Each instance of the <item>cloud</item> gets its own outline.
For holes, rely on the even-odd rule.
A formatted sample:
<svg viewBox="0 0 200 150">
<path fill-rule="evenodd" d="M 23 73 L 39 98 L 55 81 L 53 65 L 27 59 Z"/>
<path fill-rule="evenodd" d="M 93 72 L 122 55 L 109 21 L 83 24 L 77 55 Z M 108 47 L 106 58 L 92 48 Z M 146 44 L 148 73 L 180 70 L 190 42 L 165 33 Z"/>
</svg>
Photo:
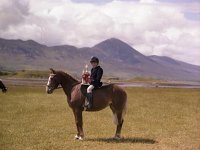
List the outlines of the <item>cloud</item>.
<svg viewBox="0 0 200 150">
<path fill-rule="evenodd" d="M 89 3 L 98 4 L 102 4 L 114 1 L 112 0 L 72 0 L 73 2 L 82 3 Z"/>
<path fill-rule="evenodd" d="M 0 28 L 4 30 L 8 28 L 12 25 L 17 25 L 24 22 L 26 16 L 29 15 L 29 11 L 28 2 L 26 1 L 13 1 L 1 0 L 0 7 L 0 20 L 1 18 Z"/>
<path fill-rule="evenodd" d="M 76 2 L 68 0 L 59 0 L 55 1 L 49 0 L 29 0 L 31 1 L 23 0 L 16 1 L 12 0 L 3 0 L 0 4 L 0 36 L 4 38 L 9 38 L 32 39 L 44 44 L 51 45 L 68 44 L 80 47 L 85 46 L 92 46 L 97 43 L 108 38 L 115 37 L 123 40 L 145 55 L 164 55 L 191 63 L 200 65 L 200 28 L 199 30 L 200 21 L 195 21 L 185 17 L 185 11 L 197 12 L 198 8 L 196 6 L 197 2 L 192 3 L 187 6 L 185 4 L 181 5 L 178 3 L 161 2 L 153 0 L 128 0 L 124 1 L 114 0 L 110 0 L 102 4 L 83 3 L 78 0 Z"/>
</svg>

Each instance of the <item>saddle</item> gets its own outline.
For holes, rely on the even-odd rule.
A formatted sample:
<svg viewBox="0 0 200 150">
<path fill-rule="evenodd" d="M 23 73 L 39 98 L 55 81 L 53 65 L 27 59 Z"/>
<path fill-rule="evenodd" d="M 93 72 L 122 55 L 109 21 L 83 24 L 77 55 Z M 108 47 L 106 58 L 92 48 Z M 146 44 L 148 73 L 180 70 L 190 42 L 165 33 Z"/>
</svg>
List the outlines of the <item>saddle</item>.
<svg viewBox="0 0 200 150">
<path fill-rule="evenodd" d="M 82 84 L 81 86 L 81 90 L 80 88 L 82 94 L 85 96 L 87 95 L 87 88 L 91 85 L 87 84 Z M 94 87 L 93 92 L 96 92 L 94 91 L 99 90 L 111 85 L 112 84 L 105 84 L 100 87 L 96 88 L 95 89 Z"/>
</svg>

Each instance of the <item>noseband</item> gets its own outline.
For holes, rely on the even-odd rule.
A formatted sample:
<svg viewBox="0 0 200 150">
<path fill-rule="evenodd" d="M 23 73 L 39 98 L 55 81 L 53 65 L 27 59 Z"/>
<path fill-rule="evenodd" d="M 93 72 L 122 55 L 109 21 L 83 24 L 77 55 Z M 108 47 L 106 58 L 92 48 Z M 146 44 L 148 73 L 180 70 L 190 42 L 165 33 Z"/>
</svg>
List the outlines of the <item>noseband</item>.
<svg viewBox="0 0 200 150">
<path fill-rule="evenodd" d="M 62 88 L 63 87 L 59 86 L 56 88 L 54 89 L 51 85 L 50 87 L 47 83 L 46 88 L 47 86 L 50 90 L 54 90 Z"/>
</svg>

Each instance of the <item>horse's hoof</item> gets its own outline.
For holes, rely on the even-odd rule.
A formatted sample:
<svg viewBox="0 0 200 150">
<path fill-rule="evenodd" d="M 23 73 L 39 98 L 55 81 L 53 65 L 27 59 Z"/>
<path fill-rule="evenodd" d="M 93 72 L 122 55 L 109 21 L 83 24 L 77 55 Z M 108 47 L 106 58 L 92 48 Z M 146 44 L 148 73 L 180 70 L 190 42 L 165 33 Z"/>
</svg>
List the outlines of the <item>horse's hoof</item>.
<svg viewBox="0 0 200 150">
<path fill-rule="evenodd" d="M 112 139 L 116 140 L 120 140 L 122 138 L 119 136 L 114 136 L 114 138 Z"/>
<path fill-rule="evenodd" d="M 83 138 L 81 136 L 75 135 L 75 138 L 73 139 L 78 140 L 83 140 Z"/>
<path fill-rule="evenodd" d="M 77 140 L 79 139 L 79 136 L 77 135 L 75 135 L 74 139 Z"/>
<path fill-rule="evenodd" d="M 82 140 L 84 139 L 80 136 L 78 140 Z"/>
</svg>

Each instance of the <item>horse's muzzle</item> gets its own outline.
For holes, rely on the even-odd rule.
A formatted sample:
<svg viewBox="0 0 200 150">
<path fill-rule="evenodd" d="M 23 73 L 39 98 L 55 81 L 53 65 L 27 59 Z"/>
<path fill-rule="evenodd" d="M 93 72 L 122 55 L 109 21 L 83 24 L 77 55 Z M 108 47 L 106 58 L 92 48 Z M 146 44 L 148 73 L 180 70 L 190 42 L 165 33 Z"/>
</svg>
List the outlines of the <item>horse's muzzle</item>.
<svg viewBox="0 0 200 150">
<path fill-rule="evenodd" d="M 1 90 L 3 91 L 1 92 L 6 93 L 7 92 L 7 88 L 5 88 Z"/>
<path fill-rule="evenodd" d="M 52 94 L 53 92 L 53 88 L 52 88 L 48 86 L 46 86 L 46 90 L 47 94 Z"/>
</svg>

